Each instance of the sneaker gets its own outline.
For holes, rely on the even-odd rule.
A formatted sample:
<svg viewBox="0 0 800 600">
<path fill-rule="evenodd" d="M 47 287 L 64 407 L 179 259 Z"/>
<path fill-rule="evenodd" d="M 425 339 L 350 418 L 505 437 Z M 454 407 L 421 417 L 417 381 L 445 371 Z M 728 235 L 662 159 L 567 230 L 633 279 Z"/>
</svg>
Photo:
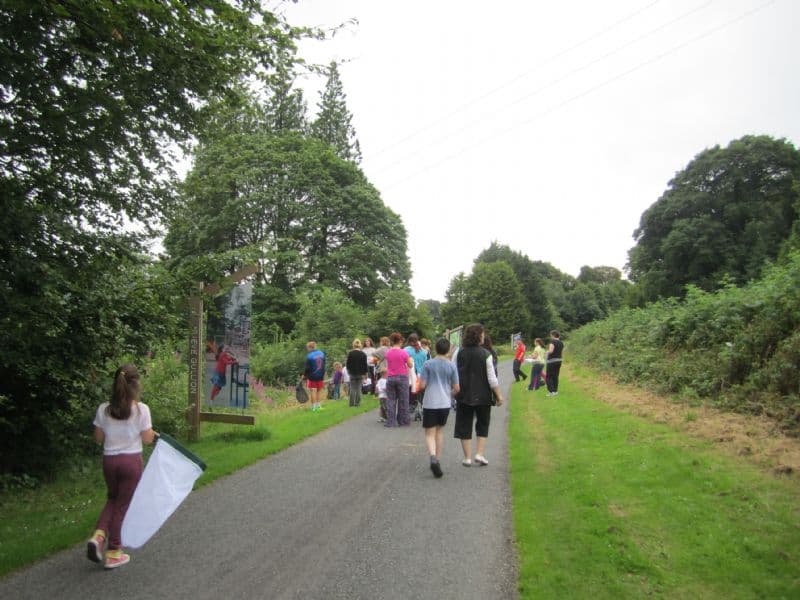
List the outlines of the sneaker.
<svg viewBox="0 0 800 600">
<path fill-rule="evenodd" d="M 487 459 L 482 455 L 478 454 L 476 454 L 474 458 L 474 462 L 480 466 L 487 466 L 489 463 Z"/>
<path fill-rule="evenodd" d="M 105 532 L 101 530 L 96 530 L 93 536 L 87 541 L 87 556 L 89 560 L 98 563 L 102 562 L 104 558 Z"/>
<path fill-rule="evenodd" d="M 441 468 L 440 463 L 437 461 L 430 463 L 430 468 L 436 478 L 440 478 L 443 476 L 443 472 Z"/>
<path fill-rule="evenodd" d="M 462 461 L 462 465 L 466 467 L 470 467 L 472 464 L 472 463 L 471 459 L 467 458 Z"/>
<path fill-rule="evenodd" d="M 130 560 L 130 556 L 118 549 L 119 550 L 111 550 L 106 553 L 104 568 L 107 569 L 113 569 L 127 564 Z"/>
</svg>

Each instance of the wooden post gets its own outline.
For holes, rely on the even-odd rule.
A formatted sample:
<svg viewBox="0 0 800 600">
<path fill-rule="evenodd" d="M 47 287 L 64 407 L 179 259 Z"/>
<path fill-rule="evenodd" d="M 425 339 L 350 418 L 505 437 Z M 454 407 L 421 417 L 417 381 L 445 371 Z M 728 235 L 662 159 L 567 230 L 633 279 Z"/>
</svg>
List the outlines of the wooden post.
<svg viewBox="0 0 800 600">
<path fill-rule="evenodd" d="M 203 285 L 200 283 L 198 296 L 190 298 L 189 303 L 190 310 L 189 321 L 189 329 L 190 333 L 188 358 L 189 362 L 188 417 L 190 428 L 189 436 L 191 441 L 196 441 L 199 437 L 200 409 L 202 404 L 204 391 L 203 387 L 205 367 L 205 355 L 203 341 L 203 301 L 202 297 Z"/>
</svg>

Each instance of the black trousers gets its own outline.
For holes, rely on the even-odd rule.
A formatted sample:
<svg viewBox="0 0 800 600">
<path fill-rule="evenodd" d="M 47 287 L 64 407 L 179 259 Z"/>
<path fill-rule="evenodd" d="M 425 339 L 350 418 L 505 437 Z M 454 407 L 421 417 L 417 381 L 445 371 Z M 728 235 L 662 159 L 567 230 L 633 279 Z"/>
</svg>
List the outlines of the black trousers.
<svg viewBox="0 0 800 600">
<path fill-rule="evenodd" d="M 521 371 L 521 367 L 522 361 L 518 360 L 519 359 L 514 359 L 512 368 L 515 379 L 515 381 L 519 381 L 521 377 L 523 380 L 527 379 L 527 375 Z"/>
<path fill-rule="evenodd" d="M 548 363 L 546 369 L 547 376 L 546 377 L 546 383 L 548 391 L 552 393 L 558 391 L 559 374 L 561 366 L 561 362 L 556 362 L 552 363 Z"/>
</svg>

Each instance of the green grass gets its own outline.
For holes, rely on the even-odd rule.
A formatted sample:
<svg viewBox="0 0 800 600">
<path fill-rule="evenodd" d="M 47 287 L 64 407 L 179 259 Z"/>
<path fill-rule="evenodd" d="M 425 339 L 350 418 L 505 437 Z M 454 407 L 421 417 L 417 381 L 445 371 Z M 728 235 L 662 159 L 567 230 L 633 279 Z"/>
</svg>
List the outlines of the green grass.
<svg viewBox="0 0 800 600">
<path fill-rule="evenodd" d="M 90 535 L 105 500 L 105 488 L 98 453 L 95 459 L 83 459 L 55 480 L 31 489 L 17 489 L 0 494 L 0 577 L 53 553 L 78 544 Z M 353 416 L 378 409 L 377 398 L 365 396 L 359 408 L 349 408 L 347 399 L 325 403 L 325 411 L 309 415 L 308 406 L 267 409 L 256 416 L 256 426 L 239 426 L 215 423 L 202 423 L 200 440 L 185 444 L 206 462 L 208 468 L 198 480 L 195 487 L 203 486 L 294 444 Z"/>
<path fill-rule="evenodd" d="M 546 398 L 543 391 L 527 393 L 524 382 L 513 386 L 510 427 L 510 452 L 515 534 L 520 562 L 519 582 L 520 598 L 638 598 L 649 596 L 676 598 L 800 598 L 800 507 L 797 481 L 782 480 L 715 452 L 711 444 L 619 411 L 570 386 L 570 373 L 566 366 L 557 398 Z"/>
</svg>

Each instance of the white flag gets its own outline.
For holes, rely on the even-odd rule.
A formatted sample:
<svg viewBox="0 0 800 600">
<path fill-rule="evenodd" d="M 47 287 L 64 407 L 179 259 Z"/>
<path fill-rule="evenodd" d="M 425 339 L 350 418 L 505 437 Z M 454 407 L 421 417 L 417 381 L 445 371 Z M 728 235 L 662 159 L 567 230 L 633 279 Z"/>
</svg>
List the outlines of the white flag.
<svg viewBox="0 0 800 600">
<path fill-rule="evenodd" d="M 194 483 L 206 468 L 205 463 L 167 434 L 160 434 L 158 440 L 135 491 L 129 508 L 123 521 L 121 532 L 123 547 L 140 548 L 167 520 L 191 491 Z"/>
</svg>

